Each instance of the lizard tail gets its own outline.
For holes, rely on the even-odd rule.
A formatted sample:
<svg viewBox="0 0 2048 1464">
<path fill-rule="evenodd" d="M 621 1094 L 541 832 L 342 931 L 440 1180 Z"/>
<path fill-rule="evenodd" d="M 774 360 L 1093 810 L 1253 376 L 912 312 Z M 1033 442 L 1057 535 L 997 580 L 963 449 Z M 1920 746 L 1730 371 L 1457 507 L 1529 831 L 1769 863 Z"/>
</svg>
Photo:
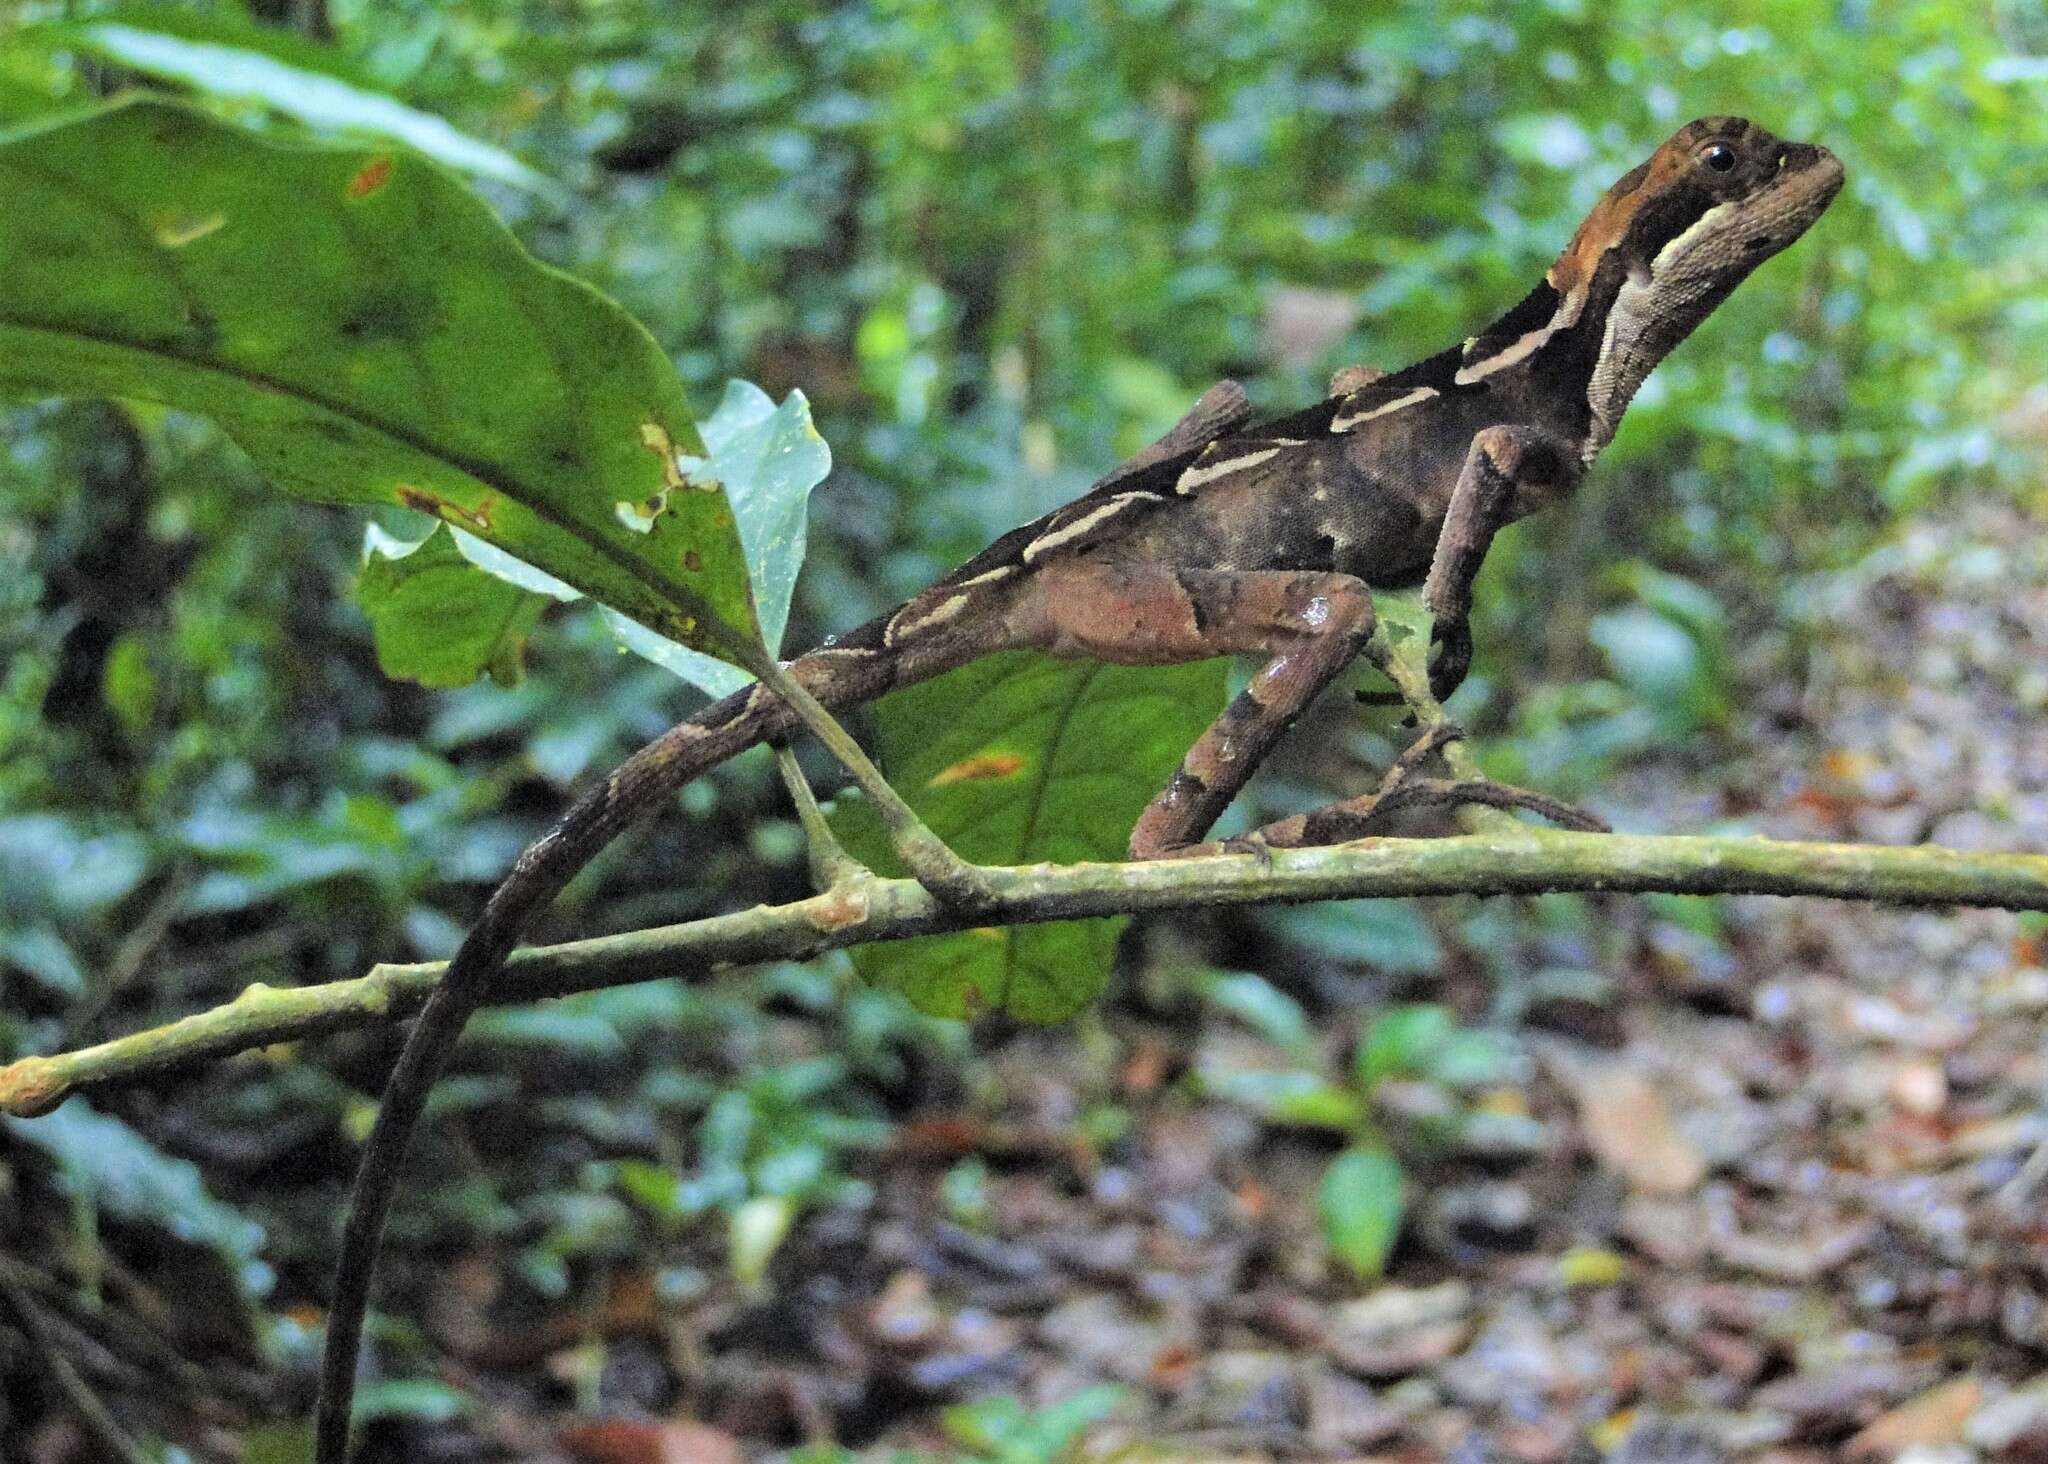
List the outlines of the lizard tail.
<svg viewBox="0 0 2048 1464">
<path fill-rule="evenodd" d="M 532 917 L 619 834 L 693 778 L 751 746 L 794 730 L 795 720 L 779 700 L 758 685 L 718 701 L 635 752 L 607 778 L 578 798 L 549 831 L 525 849 L 493 895 L 423 1007 L 389 1079 L 350 1194 L 323 1351 L 315 1429 L 315 1464 L 343 1464 L 347 1452 L 357 1358 L 379 1246 L 409 1142 L 435 1078 Z M 888 689 L 903 668 L 894 656 L 826 650 L 802 658 L 790 667 L 828 707 L 863 701 Z"/>
</svg>

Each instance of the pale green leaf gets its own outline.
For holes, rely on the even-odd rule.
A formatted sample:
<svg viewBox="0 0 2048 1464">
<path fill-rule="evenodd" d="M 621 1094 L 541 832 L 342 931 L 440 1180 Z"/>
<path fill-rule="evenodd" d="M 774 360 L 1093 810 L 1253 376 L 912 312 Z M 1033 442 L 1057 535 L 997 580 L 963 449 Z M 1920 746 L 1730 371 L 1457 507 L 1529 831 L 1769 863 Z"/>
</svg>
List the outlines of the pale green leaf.
<svg viewBox="0 0 2048 1464">
<path fill-rule="evenodd" d="M 1327 1169 L 1318 1190 L 1318 1208 L 1325 1235 L 1333 1253 L 1362 1279 L 1375 1280 L 1382 1274 L 1400 1232 L 1405 1206 L 1405 1179 L 1399 1160 L 1381 1145 L 1361 1144 L 1344 1151 Z"/>
</svg>

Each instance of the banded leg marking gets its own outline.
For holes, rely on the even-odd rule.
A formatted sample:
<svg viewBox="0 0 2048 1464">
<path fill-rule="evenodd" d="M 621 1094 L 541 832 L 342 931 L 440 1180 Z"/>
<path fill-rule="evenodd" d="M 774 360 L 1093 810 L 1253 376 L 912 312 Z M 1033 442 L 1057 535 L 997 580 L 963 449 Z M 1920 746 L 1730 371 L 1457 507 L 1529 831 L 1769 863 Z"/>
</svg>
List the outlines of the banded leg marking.
<svg viewBox="0 0 2048 1464">
<path fill-rule="evenodd" d="M 1531 427 L 1491 426 L 1475 434 L 1449 505 L 1424 589 L 1424 602 L 1433 615 L 1437 655 L 1431 669 L 1431 693 L 1441 702 L 1457 689 L 1469 670 L 1473 650 L 1469 621 L 1474 580 L 1498 530 L 1536 507 L 1571 490 L 1582 472 L 1576 453 L 1558 437 Z"/>
</svg>

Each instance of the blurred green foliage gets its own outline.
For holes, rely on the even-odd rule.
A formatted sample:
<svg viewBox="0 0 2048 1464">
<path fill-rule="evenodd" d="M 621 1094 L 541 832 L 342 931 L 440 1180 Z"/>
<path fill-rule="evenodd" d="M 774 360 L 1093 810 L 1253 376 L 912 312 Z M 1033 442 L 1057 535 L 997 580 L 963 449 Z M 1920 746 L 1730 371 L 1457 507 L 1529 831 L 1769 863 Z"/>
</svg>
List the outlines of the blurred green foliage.
<svg viewBox="0 0 2048 1464">
<path fill-rule="evenodd" d="M 812 547 L 786 644 L 853 624 L 1077 489 L 1229 373 L 1275 409 L 1310 398 L 1335 364 L 1400 365 L 1517 299 L 1601 189 L 1692 114 L 1738 111 L 1843 155 L 1850 188 L 1811 236 L 1752 280 L 1653 380 L 1575 505 L 1505 536 L 1480 586 L 1479 673 L 1458 703 L 1495 773 L 1576 797 L 1646 759 L 1707 766 L 1740 756 L 1746 688 L 1798 662 L 1829 580 L 1919 516 L 1989 493 L 2048 510 L 2048 12 L 2035 0 L 1790 0 L 1328 4 L 1304 0 L 893 0 L 679 7 L 638 0 L 331 0 L 325 39 L 289 33 L 225 5 L 122 6 L 75 0 L 0 13 L 0 124 L 36 121 L 127 86 L 168 86 L 249 127 L 411 137 L 472 174 L 530 249 L 613 295 L 653 330 L 706 415 L 732 375 L 808 396 L 837 466 L 811 504 Z M 527 644 L 525 681 L 431 693 L 385 680 L 356 602 L 361 523 L 266 493 L 246 458 L 204 422 L 152 408 L 73 402 L 0 411 L 0 1050 L 43 1050 L 207 1006 L 252 979 L 294 983 L 358 975 L 372 960 L 446 955 L 489 884 L 575 784 L 669 722 L 687 698 L 585 615 L 545 617 Z M 490 1021 L 426 1148 L 490 1157 L 486 1173 L 452 1164 L 398 1238 L 416 1245 L 452 1230 L 512 1241 L 531 1287 L 576 1291 L 615 1254 L 695 1215 L 852 1201 L 845 1169 L 899 1097 L 962 1061 L 962 1039 L 831 972 L 771 972 Z M 102 1115 L 154 1149 L 136 1171 L 188 1183 L 160 1154 L 242 1153 L 205 1170 L 213 1194 L 261 1222 L 280 1297 L 318 1294 L 333 1207 L 389 1038 L 373 1034 L 109 1098 Z M 544 935 L 632 927 L 796 892 L 803 858 L 764 758 L 747 757 L 685 793 L 678 818 L 628 840 L 571 890 Z M 1263 938 L 1386 981 L 1436 966 L 1446 933 L 1409 906 L 1276 914 Z M 1477 962 L 1502 962 L 1525 926 L 1549 941 L 1562 991 L 1596 939 L 1577 901 L 1460 916 Z M 10 1151 L 121 1222 L 119 1191 L 9 1130 Z M 334 78 L 324 112 L 290 104 L 249 54 Z M 226 55 L 137 46 L 132 31 L 242 50 Z M 1271 999 L 1246 987 L 1223 999 L 1273 1020 Z M 246 1261 L 247 1233 L 224 1226 L 211 1242 Z M 1269 803 L 1313 795 L 1269 779 Z"/>
<path fill-rule="evenodd" d="M 1346 1145 L 1324 1170 L 1317 1194 L 1318 1212 L 1330 1251 L 1364 1282 L 1380 1277 L 1399 1237 L 1405 1215 L 1409 1168 L 1404 1159 L 1458 1152 L 1505 1154 L 1527 1149 L 1541 1142 L 1541 1128 L 1518 1104 L 1506 1110 L 1475 1100 L 1527 1075 L 1528 1064 L 1506 1032 L 1462 1025 L 1447 1007 L 1433 1003 L 1396 1005 L 1372 1018 L 1358 1035 L 1347 1072 L 1318 1036 L 1302 1004 L 1262 977 L 1249 973 L 1203 973 L 1194 983 L 1202 996 L 1271 1045 L 1270 1060 L 1213 1064 L 1194 1071 L 1191 1086 L 1201 1095 L 1241 1103 L 1272 1125 L 1338 1134 Z"/>
</svg>

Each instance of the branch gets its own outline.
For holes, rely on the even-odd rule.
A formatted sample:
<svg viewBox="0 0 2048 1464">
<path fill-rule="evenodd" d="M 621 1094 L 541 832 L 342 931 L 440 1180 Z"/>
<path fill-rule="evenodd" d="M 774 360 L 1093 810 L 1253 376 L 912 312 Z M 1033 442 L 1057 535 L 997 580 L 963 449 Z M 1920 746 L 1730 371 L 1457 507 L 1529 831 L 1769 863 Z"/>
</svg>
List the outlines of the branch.
<svg viewBox="0 0 2048 1464">
<path fill-rule="evenodd" d="M 1168 910 L 1369 897 L 1590 891 L 1811 896 L 1912 905 L 1965 905 L 2048 911 L 2048 855 L 1971 853 L 1937 848 L 1778 842 L 1755 838 L 1567 833 L 1503 820 L 1480 831 L 1450 837 L 1369 839 L 1335 847 L 1272 851 L 1269 858 L 1227 855 L 1173 861 L 986 869 L 993 903 L 972 912 L 947 910 L 914 881 L 862 876 L 813 898 L 670 926 L 515 953 L 490 999 L 501 1004 L 773 960 L 801 960 L 847 946 L 989 926 Z M 377 966 L 362 978 L 295 990 L 253 984 L 227 1004 L 161 1027 L 64 1054 L 25 1058 L 0 1069 L 0 1112 L 34 1116 L 72 1093 L 276 1043 L 407 1017 L 419 1008 L 444 967 L 427 964 Z"/>
</svg>

